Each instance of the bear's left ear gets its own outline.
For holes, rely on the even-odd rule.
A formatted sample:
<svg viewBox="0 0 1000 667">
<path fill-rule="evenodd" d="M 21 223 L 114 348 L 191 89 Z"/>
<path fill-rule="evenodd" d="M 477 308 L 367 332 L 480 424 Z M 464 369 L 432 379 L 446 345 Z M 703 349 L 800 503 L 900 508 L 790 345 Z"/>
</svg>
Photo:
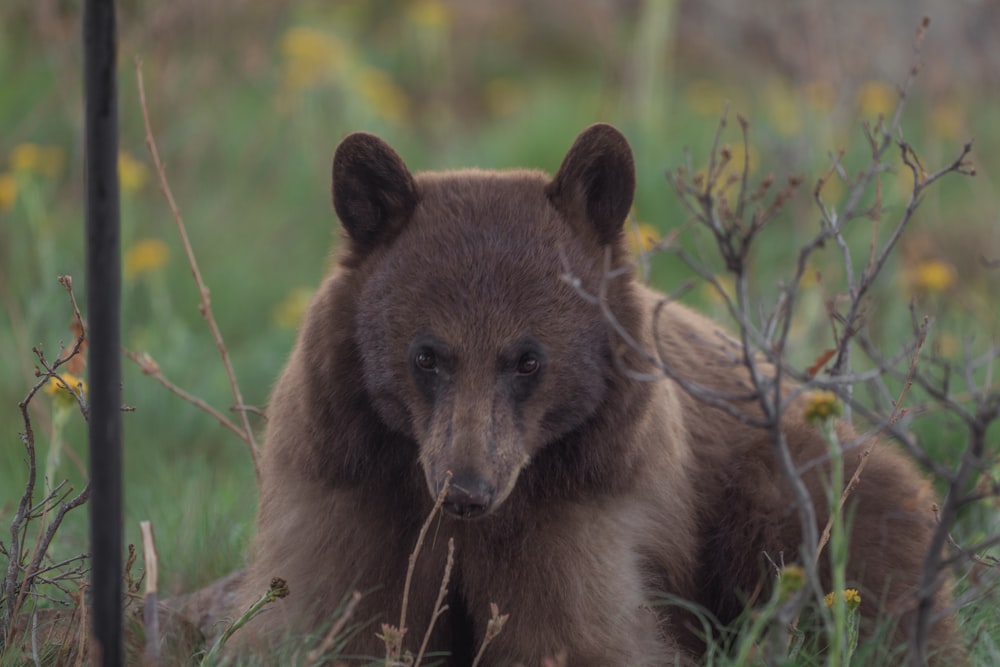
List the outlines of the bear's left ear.
<svg viewBox="0 0 1000 667">
<path fill-rule="evenodd" d="M 384 140 L 372 134 L 356 132 L 343 139 L 335 151 L 332 168 L 332 192 L 335 211 L 352 241 L 363 250 L 370 250 L 374 245 L 399 229 L 412 213 L 417 204 L 416 187 L 412 176 L 402 159 Z"/>
<path fill-rule="evenodd" d="M 606 244 L 613 242 L 621 232 L 633 201 L 635 186 L 635 170 L 632 152 L 626 139 L 617 129 L 607 124 L 594 124 L 583 131 L 574 142 L 553 180 L 545 191 L 555 207 L 569 220 L 584 218 L 591 224 L 600 242 Z"/>
</svg>

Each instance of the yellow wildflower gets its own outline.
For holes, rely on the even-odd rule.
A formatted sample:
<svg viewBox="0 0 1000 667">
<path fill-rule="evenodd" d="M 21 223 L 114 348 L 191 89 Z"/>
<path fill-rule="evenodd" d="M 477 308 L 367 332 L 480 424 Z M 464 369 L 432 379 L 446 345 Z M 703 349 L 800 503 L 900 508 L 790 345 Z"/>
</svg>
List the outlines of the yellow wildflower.
<svg viewBox="0 0 1000 667">
<path fill-rule="evenodd" d="M 778 576 L 777 595 L 779 602 L 785 602 L 789 600 L 805 586 L 805 574 L 804 570 L 800 565 L 792 564 L 784 567 L 780 570 Z"/>
<path fill-rule="evenodd" d="M 365 67 L 358 72 L 355 82 L 355 88 L 360 95 L 372 108 L 379 115 L 384 119 L 391 122 L 398 123 L 404 119 L 409 109 L 409 100 L 406 94 L 385 71 L 372 67 Z"/>
<path fill-rule="evenodd" d="M 843 594 L 843 598 L 846 602 L 849 611 L 853 611 L 859 607 L 861 603 L 861 599 L 858 589 L 849 588 L 844 590 Z M 824 602 L 827 607 L 832 607 L 835 600 L 835 593 L 832 592 L 825 595 Z"/>
<path fill-rule="evenodd" d="M 849 608 L 853 609 L 860 605 L 861 601 L 859 590 L 850 588 L 851 589 L 845 589 L 844 596 Z"/>
<path fill-rule="evenodd" d="M 334 79 L 347 59 L 348 49 L 338 38 L 326 32 L 314 28 L 298 26 L 288 29 L 281 38 L 280 48 L 284 61 L 284 75 L 286 84 L 292 89 L 306 89 Z"/>
<path fill-rule="evenodd" d="M 650 252 L 660 240 L 660 235 L 658 230 L 653 226 L 647 223 L 639 223 L 630 227 L 626 232 L 627 236 L 626 241 L 630 250 L 633 255 L 637 255 Z"/>
<path fill-rule="evenodd" d="M 17 182 L 14 176 L 10 173 L 0 173 L 0 211 L 9 211 L 13 206 L 17 198 Z"/>
<path fill-rule="evenodd" d="M 41 146 L 31 143 L 25 143 L 14 147 L 10 157 L 10 166 L 14 171 L 28 173 L 35 173 L 51 177 L 57 176 L 62 170 L 65 160 L 64 150 L 57 146 Z"/>
<path fill-rule="evenodd" d="M 450 10 L 441 0 L 419 0 L 408 6 L 407 12 L 411 21 L 415 24 L 429 28 L 444 30 L 449 28 L 451 24 L 452 18 Z"/>
<path fill-rule="evenodd" d="M 912 290 L 925 293 L 946 292 L 956 284 L 957 276 L 955 268 L 950 264 L 942 260 L 936 259 L 930 259 L 921 262 L 907 272 L 905 276 L 906 281 Z"/>
<path fill-rule="evenodd" d="M 31 143 L 17 145 L 13 150 L 10 157 L 10 165 L 13 170 L 21 172 L 30 172 L 35 171 L 40 163 L 40 159 L 41 151 L 38 145 Z"/>
<path fill-rule="evenodd" d="M 836 396 L 832 391 L 824 390 L 817 390 L 808 393 L 805 398 L 804 418 L 811 423 L 825 422 L 829 419 L 840 415 L 842 408 Z"/>
<path fill-rule="evenodd" d="M 881 115 L 886 116 L 894 110 L 898 101 L 898 94 L 894 87 L 882 81 L 871 80 L 863 83 L 858 92 L 857 99 L 858 108 L 862 115 L 873 117 Z"/>
<path fill-rule="evenodd" d="M 78 377 L 69 373 L 61 373 L 61 379 L 56 377 L 50 377 L 44 388 L 45 392 L 53 397 L 61 407 L 71 407 L 76 404 L 76 394 L 85 398 L 87 391 L 87 387 L 85 381 Z"/>
<path fill-rule="evenodd" d="M 131 246 L 125 253 L 123 273 L 126 280 L 131 280 L 143 274 L 157 270 L 165 265 L 169 257 L 169 248 L 166 243 L 158 239 L 144 239 Z"/>
<path fill-rule="evenodd" d="M 272 316 L 274 323 L 281 328 L 293 329 L 298 327 L 312 296 L 313 289 L 301 287 L 293 289 L 284 300 L 275 307 Z"/>
<path fill-rule="evenodd" d="M 146 165 L 133 157 L 125 151 L 119 152 L 118 163 L 119 177 L 121 186 L 124 191 L 137 191 L 143 188 L 148 181 L 149 175 L 149 171 Z"/>
</svg>

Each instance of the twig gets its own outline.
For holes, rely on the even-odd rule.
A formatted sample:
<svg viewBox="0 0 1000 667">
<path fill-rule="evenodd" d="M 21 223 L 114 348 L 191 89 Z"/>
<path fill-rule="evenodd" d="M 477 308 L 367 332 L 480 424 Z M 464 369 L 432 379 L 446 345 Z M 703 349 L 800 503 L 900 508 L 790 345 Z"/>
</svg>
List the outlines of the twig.
<svg viewBox="0 0 1000 667">
<path fill-rule="evenodd" d="M 472 663 L 471 667 L 476 667 L 482 658 L 488 645 L 500 634 L 509 618 L 509 614 L 500 615 L 498 607 L 495 603 L 490 603 L 491 617 L 488 622 L 485 635 L 476 656 Z"/>
<path fill-rule="evenodd" d="M 847 500 L 860 481 L 861 476 L 874 449 L 879 444 L 879 440 L 873 439 L 870 445 L 861 452 L 858 465 L 842 492 L 836 508 L 832 510 L 820 537 L 815 554 L 817 561 L 830 538 L 836 512 L 842 512 Z M 902 407 L 904 399 L 912 385 L 916 370 L 918 357 L 926 338 L 928 321 L 925 317 L 916 346 L 911 357 L 908 374 L 892 412 L 887 422 L 894 425 L 905 411 Z"/>
<path fill-rule="evenodd" d="M 236 424 L 221 412 L 200 398 L 191 394 L 170 381 L 164 376 L 160 367 L 151 356 L 145 353 L 140 354 L 123 347 L 123 354 L 138 365 L 143 374 L 153 377 L 167 389 L 187 402 L 212 416 L 223 426 L 231 431 L 247 443 L 246 433 Z"/>
<path fill-rule="evenodd" d="M 17 600 L 14 609 L 20 606 L 22 600 L 32 585 L 34 577 L 40 569 L 41 562 L 46 555 L 53 539 L 65 516 L 68 512 L 87 502 L 90 495 L 90 484 L 88 483 L 80 493 L 71 500 L 61 503 L 51 523 L 47 526 L 37 542 L 30 562 L 26 569 Z"/>
<path fill-rule="evenodd" d="M 31 651 L 33 662 L 36 667 L 41 667 L 41 662 L 38 649 L 38 615 L 37 604 L 35 604 L 31 614 L 30 630 L 31 636 Z"/>
<path fill-rule="evenodd" d="M 438 617 L 448 609 L 447 605 L 443 606 L 443 602 L 448 592 L 447 588 L 450 578 L 454 560 L 454 538 L 449 538 L 448 545 L 448 553 L 441 584 L 439 588 L 438 595 L 433 608 L 431 619 L 426 630 L 416 658 L 412 667 L 419 667 L 428 644 Z"/>
<path fill-rule="evenodd" d="M 78 555 L 70 557 L 40 569 L 34 573 L 35 577 L 39 577 L 44 574 L 64 568 L 77 561 L 84 561 L 89 558 L 89 554 L 78 554 Z M 73 570 L 73 572 L 83 573 L 82 572 L 79 567 Z M 64 577 L 61 575 L 51 581 Z"/>
<path fill-rule="evenodd" d="M 939 512 L 939 519 L 931 538 L 931 543 L 926 554 L 917 593 L 917 606 L 910 639 L 908 662 L 914 666 L 926 664 L 929 630 L 933 621 L 935 593 L 940 586 L 940 575 L 945 560 L 943 551 L 958 516 L 959 510 L 966 504 L 968 496 L 965 490 L 976 470 L 981 466 L 986 444 L 986 434 L 990 424 L 1000 416 L 1000 396 L 983 397 L 972 418 L 968 421 L 969 439 L 958 467 L 949 481 L 948 489 Z"/>
<path fill-rule="evenodd" d="M 739 347 L 751 382 L 748 390 L 759 405 L 761 426 L 770 429 L 776 458 L 793 491 L 803 533 L 803 565 L 807 570 L 807 583 L 818 593 L 817 560 L 830 539 L 833 522 L 858 484 L 875 444 L 866 444 L 851 477 L 841 489 L 822 534 L 818 534 L 813 508 L 802 482 L 802 468 L 791 459 L 781 427 L 784 414 L 803 391 L 822 386 L 833 388 L 849 410 L 856 408 L 880 430 L 899 438 L 916 459 L 950 482 L 941 519 L 923 570 L 915 634 L 923 645 L 911 648 L 911 658 L 923 658 L 941 562 L 941 537 L 954 522 L 958 508 L 976 499 L 966 489 L 976 465 L 982 466 L 983 434 L 1000 411 L 1000 397 L 976 389 L 974 370 L 966 363 L 963 376 L 979 409 L 973 411 L 957 403 L 946 385 L 938 389 L 916 369 L 927 332 L 927 322 L 914 327 L 914 344 L 904 346 L 905 356 L 890 360 L 869 351 L 862 326 L 868 294 L 910 222 L 926 188 L 950 172 L 973 176 L 975 170 L 967 160 L 972 143 L 965 144 L 956 159 L 929 175 L 912 147 L 900 135 L 902 115 L 920 67 L 919 50 L 929 21 L 923 21 L 914 44 L 914 60 L 890 119 L 863 126 L 871 154 L 866 167 L 852 183 L 842 164 L 843 152 L 831 157 L 831 166 L 816 184 L 812 195 L 821 213 L 821 226 L 815 237 L 800 249 L 795 274 L 781 289 L 773 312 L 761 314 L 759 327 L 749 296 L 748 269 L 757 232 L 779 211 L 798 183 L 790 182 L 769 207 L 750 212 L 744 204 L 760 202 L 770 185 L 766 178 L 748 199 L 746 155 L 735 210 L 727 200 L 727 190 L 736 180 L 719 178 L 732 154 L 723 147 L 719 166 L 719 136 L 727 121 L 722 115 L 710 153 L 707 174 L 691 177 L 690 153 L 685 151 L 686 166 L 666 175 L 690 216 L 712 233 L 719 256 L 735 279 L 734 294 L 721 290 L 713 272 L 679 248 L 672 249 L 705 280 L 715 285 L 739 329 Z M 843 314 L 829 305 L 836 344 L 815 368 L 804 372 L 788 366 L 783 354 L 790 334 L 796 297 L 811 254 L 832 239 L 838 247 L 845 272 L 848 299 Z M 899 422 L 913 413 L 902 406 L 913 384 L 925 390 L 930 398 L 965 421 L 971 432 L 962 462 L 955 472 L 933 461 Z M 891 170 L 886 158 L 894 144 L 900 147 L 903 162 L 913 173 L 913 185 L 907 205 L 881 244 L 878 239 L 882 222 L 882 173 Z M 883 376 L 900 378 L 904 383 L 887 417 L 854 401 L 852 388 L 860 382 L 873 379 L 885 391 Z M 845 233 L 847 222 L 864 217 L 874 221 L 865 263 L 856 269 Z M 733 413 L 735 407 L 720 407 L 733 399 L 684 379 L 662 362 L 658 369 L 697 399 Z M 823 203 L 822 185 L 836 174 L 851 188 L 840 213 Z M 872 371 L 853 372 L 850 356 L 856 343 L 875 361 Z M 802 385 L 784 392 L 781 386 L 786 375 Z M 815 377 L 832 356 L 830 377 Z M 874 205 L 862 205 L 874 187 Z M 909 364 L 905 374 L 896 367 L 908 357 Z M 747 122 L 740 119 L 745 148 Z M 654 341 L 660 340 L 654 319 Z"/>
<path fill-rule="evenodd" d="M 78 594 L 77 608 L 80 609 L 80 619 L 77 642 L 77 659 L 76 663 L 77 667 L 82 667 L 88 651 L 88 647 L 91 635 L 90 629 L 89 606 L 86 600 L 86 592 L 90 582 L 85 582 L 80 588 Z"/>
<path fill-rule="evenodd" d="M 417 560 L 427 532 L 433 520 L 443 503 L 452 479 L 452 472 L 448 471 L 441 489 L 432 508 L 420 529 L 415 545 L 409 556 L 407 572 L 405 577 L 399 624 L 392 633 L 392 627 L 382 626 L 387 650 L 386 662 L 398 659 L 401 654 L 403 637 L 407 631 L 406 620 L 411 583 Z"/>
<path fill-rule="evenodd" d="M 910 146 L 904 142 L 899 142 L 905 164 L 914 171 L 914 184 L 908 204 L 879 254 L 866 268 L 858 285 L 853 284 L 855 277 L 851 267 L 849 251 L 841 233 L 842 221 L 849 220 L 872 179 L 883 169 L 882 158 L 891 145 L 901 125 L 902 115 L 909 97 L 909 93 L 920 69 L 919 60 L 920 49 L 930 21 L 925 17 L 915 37 L 913 64 L 899 92 L 899 100 L 890 123 L 885 127 L 880 121 L 875 130 L 877 135 L 870 135 L 869 139 L 872 150 L 872 157 L 868 168 L 856 183 L 843 212 L 838 220 L 826 219 L 832 228 L 845 256 L 845 266 L 851 300 L 849 310 L 843 321 L 844 337 L 831 373 L 836 374 L 847 371 L 849 367 L 850 347 L 847 343 L 857 330 L 857 323 L 863 298 L 877 277 L 920 202 L 923 189 L 944 175 L 953 172 L 974 176 L 975 171 L 964 161 L 971 149 L 971 142 L 965 145 L 958 159 L 929 177 L 908 157 L 908 153 L 915 156 Z"/>
<path fill-rule="evenodd" d="M 962 559 L 967 559 L 985 568 L 993 569 L 1000 568 L 1000 559 L 987 555 L 982 557 L 978 554 L 1000 544 L 1000 534 L 994 534 L 969 547 L 962 546 L 949 534 L 947 538 L 948 543 L 956 553 L 952 556 L 942 561 L 942 567 L 948 567 L 960 563 Z M 935 508 L 936 515 L 939 508 Z"/>
<path fill-rule="evenodd" d="M 140 521 L 140 529 L 142 538 L 146 587 L 143 612 L 145 639 L 145 664 L 154 667 L 160 664 L 160 635 L 158 609 L 158 557 L 151 522 L 147 521 Z"/>
<path fill-rule="evenodd" d="M 20 435 L 27 456 L 28 472 L 25 488 L 10 526 L 11 541 L 7 571 L 3 583 L 3 597 L 5 601 L 5 617 L 0 617 L 0 637 L 5 645 L 9 645 L 15 630 L 15 618 L 26 596 L 33 587 L 43 559 L 47 553 L 52 540 L 66 513 L 86 502 L 89 497 L 89 483 L 80 494 L 68 502 L 62 502 L 47 529 L 41 524 L 29 563 L 22 573 L 22 538 L 26 536 L 27 522 L 35 518 L 33 500 L 37 477 L 37 466 L 34 431 L 29 412 L 29 406 L 34 397 L 52 377 L 58 377 L 56 370 L 76 357 L 80 353 L 86 338 L 85 329 L 72 289 L 72 279 L 68 276 L 60 276 L 59 281 L 68 292 L 76 320 L 79 324 L 78 334 L 71 348 L 59 354 L 50 366 L 39 348 L 34 348 L 35 353 L 45 372 L 38 372 L 39 378 L 18 405 L 21 413 L 25 431 Z M 78 391 L 71 390 L 86 420 L 87 416 L 86 406 Z M 42 517 L 49 511 L 48 501 L 55 497 L 55 493 L 46 496 L 42 504 Z M 68 389 L 71 385 L 63 381 Z"/>
<path fill-rule="evenodd" d="M 227 349 L 211 308 L 210 293 L 203 279 L 179 209 L 172 194 L 158 151 L 150 123 L 141 68 L 141 58 L 135 57 L 135 65 L 140 103 L 145 130 L 145 141 L 158 176 L 160 188 L 166 199 L 176 224 L 201 300 L 199 309 L 209 328 L 219 351 L 229 381 L 235 405 L 245 405 Z M 240 410 L 240 417 L 243 434 L 242 438 L 248 447 L 258 482 L 260 478 L 259 463 L 259 449 L 245 410 Z"/>
<path fill-rule="evenodd" d="M 57 366 L 67 362 L 80 352 L 86 340 L 86 326 L 83 319 L 72 288 L 72 276 L 68 275 L 60 275 L 57 280 L 66 290 L 68 294 L 73 312 L 74 318 L 75 328 L 77 335 L 75 339 L 74 344 L 67 354 L 63 355 L 65 360 L 57 363 Z"/>
</svg>

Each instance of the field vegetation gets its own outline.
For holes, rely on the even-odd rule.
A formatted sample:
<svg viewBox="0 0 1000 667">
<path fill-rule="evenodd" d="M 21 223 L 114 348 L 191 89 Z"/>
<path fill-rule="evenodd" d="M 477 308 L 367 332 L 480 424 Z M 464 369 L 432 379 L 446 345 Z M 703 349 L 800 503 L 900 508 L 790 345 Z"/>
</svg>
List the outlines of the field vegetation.
<svg viewBox="0 0 1000 667">
<path fill-rule="evenodd" d="M 397 148 L 412 169 L 532 167 L 554 171 L 578 131 L 594 121 L 610 121 L 624 131 L 635 150 L 639 181 L 633 217 L 636 260 L 651 283 L 738 329 L 761 331 L 793 284 L 796 296 L 779 352 L 804 378 L 858 377 L 829 398 L 851 417 L 909 444 L 940 494 L 950 493 L 947 557 L 958 582 L 960 623 L 976 664 L 1000 664 L 1000 619 L 995 615 L 1000 534 L 1000 389 L 996 359 L 1000 332 L 1000 124 L 995 76 L 996 44 L 977 43 L 975 23 L 999 20 L 955 6 L 924 30 L 919 18 L 885 4 L 882 22 L 859 26 L 856 15 L 800 12 L 753 20 L 723 2 L 568 3 L 465 3 L 440 0 L 252 3 L 247 0 L 159 3 L 136 0 L 120 3 L 120 82 L 124 345 L 139 362 L 125 361 L 125 542 L 140 545 L 139 521 L 150 520 L 157 536 L 161 595 L 194 590 L 242 566 L 252 531 L 257 489 L 252 461 L 239 436 L 149 375 L 152 370 L 239 424 L 230 383 L 199 308 L 200 295 L 147 146 L 136 73 L 141 68 L 152 130 L 246 405 L 264 407 L 311 292 L 327 268 L 339 235 L 330 203 L 330 162 L 337 140 L 352 130 L 375 131 Z M 73 310 L 59 276 L 70 276 L 77 302 L 84 302 L 81 45 L 77 5 L 41 0 L 0 6 L 0 376 L 0 526 L 13 522 L 29 476 L 21 401 L 32 426 L 38 479 L 31 501 L 75 496 L 86 484 L 86 367 L 58 369 L 70 388 L 49 378 L 35 347 L 49 364 L 76 341 Z M 61 564 L 60 577 L 18 601 L 22 610 L 76 604 L 86 568 L 87 511 L 68 511 L 43 563 Z M 744 238 L 757 202 L 768 214 L 735 272 L 711 220 L 733 221 L 731 240 Z M 20 553 L 0 552 L 0 577 L 11 559 L 27 562 L 52 513 L 46 510 L 22 527 Z M 12 665 L 33 652 L 23 633 L 0 650 Z M 747 195 L 765 192 L 738 225 L 732 214 L 745 181 Z M 854 217 L 800 261 L 802 251 L 846 212 Z M 869 286 L 864 273 L 884 248 L 885 256 Z M 3 616 L 14 605 L 7 586 L 0 591 Z M 796 664 L 824 664 L 822 656 L 798 654 Z M 252 409 L 246 416 L 259 435 L 264 417 Z M 747 659 L 760 654 L 747 643 L 732 650 Z M 876 658 L 862 647 L 854 655 L 857 665 Z M 840 367 L 846 337 L 856 348 Z M 843 611 L 837 626 L 846 637 L 849 616 Z M 749 336 L 754 347 L 775 338 Z M 715 209 L 698 196 L 711 190 Z"/>
</svg>

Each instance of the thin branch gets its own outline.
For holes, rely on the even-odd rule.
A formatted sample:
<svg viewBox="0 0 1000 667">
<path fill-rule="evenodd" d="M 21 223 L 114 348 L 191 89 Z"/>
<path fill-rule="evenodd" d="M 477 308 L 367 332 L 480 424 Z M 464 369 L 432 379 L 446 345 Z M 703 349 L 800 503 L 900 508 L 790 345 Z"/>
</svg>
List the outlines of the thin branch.
<svg viewBox="0 0 1000 667">
<path fill-rule="evenodd" d="M 487 647 L 502 631 L 509 617 L 509 614 L 500 614 L 498 607 L 495 603 L 490 603 L 491 616 L 487 623 L 486 631 L 483 640 L 477 653 L 472 663 L 471 667 L 476 667 L 482 659 Z"/>
<path fill-rule="evenodd" d="M 59 281 L 67 291 L 78 327 L 76 339 L 70 348 L 60 353 L 52 364 L 48 363 L 40 348 L 32 348 L 45 372 L 37 371 L 38 379 L 18 405 L 24 427 L 21 437 L 27 458 L 28 472 L 24 490 L 10 525 L 11 540 L 8 565 L 3 584 L 6 618 L 0 617 L 0 637 L 5 645 L 9 645 L 15 626 L 15 618 L 25 597 L 33 587 L 42 561 L 66 513 L 84 503 L 89 496 L 89 485 L 73 500 L 61 504 L 47 530 L 42 530 L 44 523 L 40 525 L 39 536 L 34 544 L 30 561 L 27 567 L 23 566 L 22 546 L 27 534 L 27 523 L 36 517 L 37 507 L 33 505 L 33 497 L 37 479 L 37 463 L 35 445 L 35 435 L 29 412 L 29 405 L 39 391 L 54 377 L 58 378 L 57 369 L 70 361 L 80 354 L 86 339 L 85 327 L 72 288 L 72 279 L 68 276 L 60 276 Z M 81 393 L 64 380 L 59 379 L 74 397 L 85 419 L 87 415 L 86 404 Z M 41 504 L 43 515 L 49 511 L 48 504 L 62 488 L 61 483 L 48 494 Z"/>
<path fill-rule="evenodd" d="M 844 507 L 849 497 L 859 483 L 862 474 L 870 458 L 871 454 L 879 443 L 877 439 L 872 439 L 871 444 L 862 451 L 858 465 L 842 491 L 837 507 L 830 514 L 820 537 L 815 555 L 817 561 L 830 538 L 835 516 L 843 512 Z M 927 329 L 927 320 L 925 319 L 917 345 L 911 357 L 908 375 L 892 412 L 888 418 L 888 423 L 895 424 L 905 411 L 902 406 L 906 396 L 913 383 L 913 378 L 916 373 L 917 361 L 926 337 Z"/>
<path fill-rule="evenodd" d="M 909 663 L 915 667 L 926 664 L 930 626 L 933 620 L 935 595 L 942 582 L 941 574 L 944 560 L 943 549 L 947 543 L 961 507 L 964 503 L 963 492 L 975 470 L 980 466 L 985 445 L 986 426 L 989 421 L 981 421 L 969 425 L 969 440 L 958 467 L 949 482 L 948 489 L 939 512 L 940 519 L 935 528 L 926 554 L 917 592 L 917 605 L 910 638 Z"/>
<path fill-rule="evenodd" d="M 385 665 L 398 665 L 403 655 L 403 640 L 407 631 L 406 620 L 412 579 L 421 549 L 428 530 L 444 501 L 452 479 L 452 471 L 447 471 L 444 482 L 427 517 L 424 521 L 418 534 L 416 542 L 408 558 L 408 565 L 405 578 L 399 623 L 398 627 L 387 623 L 381 625 L 382 634 L 378 636 L 383 640 L 386 650 Z"/>
<path fill-rule="evenodd" d="M 145 130 L 145 141 L 158 176 L 160 188 L 166 199 L 176 224 L 201 300 L 199 309 L 208 326 L 215 341 L 227 375 L 235 404 L 242 406 L 244 402 L 222 334 L 217 324 L 211 307 L 210 292 L 203 279 L 181 215 L 170 188 L 158 151 L 152 130 L 148 112 L 141 68 L 141 58 L 135 57 L 135 65 L 140 103 Z M 259 461 L 259 449 L 246 412 L 242 409 L 239 414 L 244 435 L 243 440 L 248 446 L 258 483 L 260 478 Z"/>
<path fill-rule="evenodd" d="M 448 553 L 444 571 L 436 600 L 433 608 L 432 615 L 427 627 L 416 658 L 413 667 L 419 667 L 431 637 L 433 629 L 438 619 L 448 608 L 443 602 L 448 592 L 447 586 L 448 586 L 454 561 L 454 538 L 449 538 L 448 545 Z"/>
<path fill-rule="evenodd" d="M 34 572 L 34 576 L 40 580 L 43 574 L 55 571 L 62 570 L 74 562 L 80 562 L 81 564 L 89 558 L 89 554 L 85 553 L 73 556 L 39 569 Z M 64 576 L 61 572 L 59 575 L 50 580 L 45 580 L 48 582 L 53 582 L 58 580 Z"/>
<path fill-rule="evenodd" d="M 167 389 L 185 401 L 215 418 L 221 425 L 228 429 L 250 446 L 254 446 L 243 429 L 232 421 L 225 415 L 199 397 L 193 395 L 171 382 L 164 376 L 160 367 L 148 354 L 140 354 L 123 347 L 123 354 L 138 365 L 143 374 L 150 376 L 158 381 Z"/>
<path fill-rule="evenodd" d="M 158 573 L 159 559 L 156 547 L 151 521 L 140 521 L 140 528 L 142 539 L 146 588 L 143 600 L 143 616 L 145 636 L 145 667 L 154 667 L 160 664 L 160 629 L 158 607 Z"/>
</svg>

